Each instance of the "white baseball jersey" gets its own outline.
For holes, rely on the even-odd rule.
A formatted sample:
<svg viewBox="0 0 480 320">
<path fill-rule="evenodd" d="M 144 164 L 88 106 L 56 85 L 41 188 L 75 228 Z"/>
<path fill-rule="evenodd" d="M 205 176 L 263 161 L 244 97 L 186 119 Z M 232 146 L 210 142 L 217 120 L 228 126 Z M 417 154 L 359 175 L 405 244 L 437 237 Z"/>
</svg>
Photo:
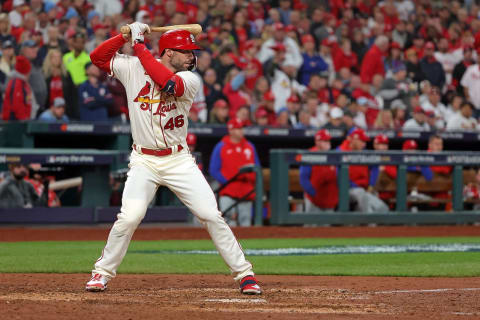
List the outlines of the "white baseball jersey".
<svg viewBox="0 0 480 320">
<path fill-rule="evenodd" d="M 168 187 L 190 210 L 207 229 L 217 249 L 237 281 L 248 275 L 254 275 L 251 263 L 246 260 L 241 247 L 219 211 L 214 193 L 196 163 L 193 157 L 187 150 L 186 141 L 189 111 L 201 84 L 200 78 L 189 70 L 175 74 L 183 80 L 184 94 L 179 98 L 161 91 L 159 87 L 145 71 L 138 57 L 124 55 L 116 53 L 110 61 L 110 74 L 120 80 L 126 89 L 133 141 L 137 146 L 131 153 L 127 178 L 122 196 L 122 206 L 108 237 L 107 243 L 100 258 L 96 261 L 93 273 L 103 275 L 109 279 L 113 278 L 127 251 L 132 235 L 145 216 L 146 212 L 160 185 Z M 139 152 L 140 147 L 152 149 L 163 149 L 182 144 L 184 148 L 172 148 L 172 152 L 162 156 L 149 155 Z"/>
<path fill-rule="evenodd" d="M 195 96 L 200 87 L 201 82 L 197 75 L 190 71 L 184 71 L 176 73 L 184 82 L 184 94 L 179 98 L 161 91 L 159 87 L 145 71 L 140 61 L 137 57 L 125 55 L 117 53 L 110 62 L 111 75 L 120 80 L 124 86 L 126 90 L 133 142 L 138 146 L 154 149 L 162 149 L 181 144 L 186 147 L 186 140 L 188 124 L 188 115 Z"/>
</svg>

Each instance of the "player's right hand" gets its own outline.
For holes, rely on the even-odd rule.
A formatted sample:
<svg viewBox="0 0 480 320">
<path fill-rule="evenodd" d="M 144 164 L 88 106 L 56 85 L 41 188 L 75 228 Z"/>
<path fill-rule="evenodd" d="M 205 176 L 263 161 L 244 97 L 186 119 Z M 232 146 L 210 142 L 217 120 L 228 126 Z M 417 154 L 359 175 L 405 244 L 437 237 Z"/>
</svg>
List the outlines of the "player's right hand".
<svg viewBox="0 0 480 320">
<path fill-rule="evenodd" d="M 135 22 L 133 23 L 128 25 L 130 28 L 131 33 L 132 47 L 135 43 L 140 42 L 144 43 L 144 34 L 149 33 L 150 29 L 148 25 L 139 22 Z"/>
</svg>

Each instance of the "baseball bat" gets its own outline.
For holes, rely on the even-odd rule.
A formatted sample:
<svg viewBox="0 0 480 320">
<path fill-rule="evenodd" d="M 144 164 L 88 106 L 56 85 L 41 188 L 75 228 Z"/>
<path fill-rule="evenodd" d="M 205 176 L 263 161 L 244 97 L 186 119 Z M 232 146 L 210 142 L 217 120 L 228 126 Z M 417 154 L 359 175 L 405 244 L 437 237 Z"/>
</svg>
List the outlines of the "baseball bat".
<svg viewBox="0 0 480 320">
<path fill-rule="evenodd" d="M 49 184 L 49 189 L 52 190 L 61 190 L 79 186 L 81 185 L 83 180 L 82 177 L 74 177 L 76 178 L 72 178 L 61 180 L 56 181 Z"/>
<path fill-rule="evenodd" d="M 201 25 L 197 24 L 187 24 L 183 25 L 175 25 L 171 26 L 155 27 L 150 27 L 150 31 L 153 32 L 166 32 L 170 30 L 174 30 L 181 29 L 188 31 L 194 35 L 196 35 L 202 32 L 202 28 Z M 127 25 L 120 27 L 121 34 L 129 34 L 130 32 L 130 27 Z"/>
</svg>

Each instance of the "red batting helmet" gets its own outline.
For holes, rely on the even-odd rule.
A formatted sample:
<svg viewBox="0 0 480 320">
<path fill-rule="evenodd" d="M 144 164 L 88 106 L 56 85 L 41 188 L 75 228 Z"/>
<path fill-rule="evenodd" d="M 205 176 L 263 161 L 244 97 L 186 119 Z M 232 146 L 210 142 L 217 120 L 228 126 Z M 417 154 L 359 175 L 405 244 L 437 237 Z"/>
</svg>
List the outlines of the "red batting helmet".
<svg viewBox="0 0 480 320">
<path fill-rule="evenodd" d="M 158 43 L 159 51 L 160 55 L 163 55 L 165 49 L 193 50 L 202 49 L 196 45 L 194 35 L 188 31 L 180 29 L 176 30 L 172 30 L 168 31 L 161 35 Z"/>
</svg>

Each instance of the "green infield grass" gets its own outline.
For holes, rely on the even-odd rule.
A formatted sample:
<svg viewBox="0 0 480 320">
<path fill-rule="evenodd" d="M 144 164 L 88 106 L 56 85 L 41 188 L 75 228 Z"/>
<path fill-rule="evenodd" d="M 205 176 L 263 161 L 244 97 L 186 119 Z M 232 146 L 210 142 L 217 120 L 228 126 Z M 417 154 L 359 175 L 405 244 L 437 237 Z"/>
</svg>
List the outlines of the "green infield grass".
<svg viewBox="0 0 480 320">
<path fill-rule="evenodd" d="M 240 241 L 247 254 L 247 259 L 254 264 L 255 272 L 259 274 L 320 275 L 390 276 L 414 276 L 431 277 L 435 276 L 456 277 L 469 277 L 480 276 L 480 237 L 446 237 L 438 238 L 366 238 L 344 239 L 250 239 Z M 164 241 L 133 241 L 118 273 L 144 273 L 215 274 L 219 273 L 228 274 L 228 269 L 219 255 L 214 253 L 215 248 L 210 240 L 168 240 Z M 41 242 L 0 242 L 0 273 L 29 273 L 33 272 L 50 273 L 89 273 L 95 261 L 100 255 L 105 242 L 101 241 L 45 241 Z M 432 247 L 431 252 L 421 252 L 373 253 L 378 246 L 391 246 L 396 249 L 404 250 L 408 245 L 422 248 Z M 295 250 L 283 256 L 275 250 L 271 252 L 267 250 L 296 248 L 307 250 L 328 249 L 331 253 L 311 254 L 307 251 L 297 255 Z M 344 248 L 354 249 L 363 248 L 365 253 L 341 253 Z M 272 255 L 257 255 L 252 252 L 263 248 Z M 457 251 L 462 245 L 471 248 L 466 251 Z M 452 248 L 442 252 L 443 247 Z M 204 250 L 211 254 L 202 254 Z"/>
</svg>

